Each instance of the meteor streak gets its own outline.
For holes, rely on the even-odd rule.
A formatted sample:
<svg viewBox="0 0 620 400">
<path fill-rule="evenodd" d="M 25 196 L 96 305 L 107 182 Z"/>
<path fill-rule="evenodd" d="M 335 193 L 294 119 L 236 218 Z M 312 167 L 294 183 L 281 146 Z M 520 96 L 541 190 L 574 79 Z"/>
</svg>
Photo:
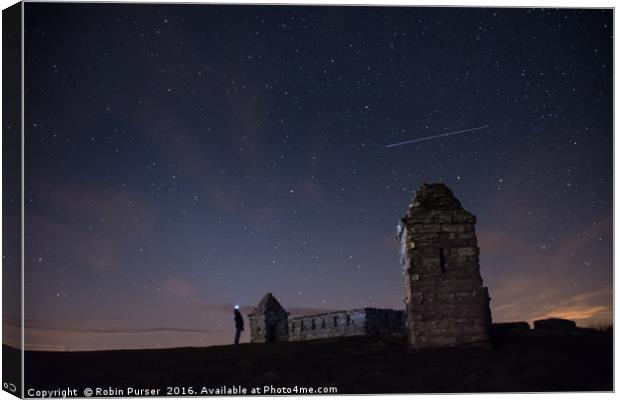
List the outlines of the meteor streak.
<svg viewBox="0 0 620 400">
<path fill-rule="evenodd" d="M 405 141 L 392 144 L 386 146 L 386 148 L 389 148 L 407 144 L 410 144 L 424 141 L 454 135 L 474 131 L 484 129 L 489 127 L 489 125 L 488 125 L 462 130 L 451 132 L 436 135 L 432 136 Z"/>
</svg>

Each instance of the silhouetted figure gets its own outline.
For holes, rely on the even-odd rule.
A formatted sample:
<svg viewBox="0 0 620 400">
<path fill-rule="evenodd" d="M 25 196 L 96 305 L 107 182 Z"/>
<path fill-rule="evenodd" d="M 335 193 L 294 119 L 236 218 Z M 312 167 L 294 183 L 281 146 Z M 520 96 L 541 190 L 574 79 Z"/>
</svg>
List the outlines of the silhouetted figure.
<svg viewBox="0 0 620 400">
<path fill-rule="evenodd" d="M 236 346 L 239 342 L 240 336 L 242 331 L 244 331 L 244 321 L 242 316 L 238 308 L 234 308 L 234 313 L 235 317 L 234 318 L 236 329 L 235 339 L 234 343 Z"/>
</svg>

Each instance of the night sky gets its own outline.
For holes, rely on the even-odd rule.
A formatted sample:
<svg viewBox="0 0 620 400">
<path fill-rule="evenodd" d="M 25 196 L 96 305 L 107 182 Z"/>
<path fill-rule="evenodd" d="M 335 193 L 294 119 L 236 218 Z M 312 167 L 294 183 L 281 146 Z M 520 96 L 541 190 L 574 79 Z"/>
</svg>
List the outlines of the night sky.
<svg viewBox="0 0 620 400">
<path fill-rule="evenodd" d="M 231 343 L 234 333 L 232 306 L 240 303 L 248 326 L 247 314 L 266 292 L 272 292 L 291 313 L 365 307 L 403 308 L 404 287 L 395 229 L 422 182 L 445 182 L 468 210 L 476 214 L 482 276 L 490 291 L 493 321 L 531 320 L 551 316 L 575 319 L 580 325 L 612 321 L 612 74 L 612 10 L 242 6 L 25 3 L 25 213 L 25 309 L 27 348 L 53 350 L 198 346 Z M 489 128 L 391 148 L 386 145 L 485 125 Z"/>
</svg>

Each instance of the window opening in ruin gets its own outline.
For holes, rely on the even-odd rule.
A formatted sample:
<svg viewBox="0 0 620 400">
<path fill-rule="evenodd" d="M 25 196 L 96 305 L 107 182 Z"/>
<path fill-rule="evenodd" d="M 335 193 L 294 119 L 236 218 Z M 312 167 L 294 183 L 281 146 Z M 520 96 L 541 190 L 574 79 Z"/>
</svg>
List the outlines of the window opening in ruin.
<svg viewBox="0 0 620 400">
<path fill-rule="evenodd" d="M 338 316 L 334 316 L 333 318 L 334 326 L 338 326 Z"/>
<path fill-rule="evenodd" d="M 446 264 L 445 259 L 444 250 L 442 247 L 440 250 L 440 269 L 442 273 L 446 273 Z"/>
<path fill-rule="evenodd" d="M 291 325 L 291 332 L 294 333 L 295 331 L 295 325 L 294 321 Z"/>
<path fill-rule="evenodd" d="M 311 321 L 311 329 L 314 330 L 316 328 L 315 321 L 313 318 Z"/>
<path fill-rule="evenodd" d="M 326 329 L 326 323 L 325 318 L 322 318 L 322 322 L 321 327 L 322 329 Z"/>
<path fill-rule="evenodd" d="M 267 329 L 267 336 L 266 340 L 268 343 L 272 343 L 277 341 L 277 329 L 275 325 L 270 325 Z"/>
<path fill-rule="evenodd" d="M 300 324 L 300 331 L 304 331 L 305 329 L 304 321 L 301 321 Z"/>
<path fill-rule="evenodd" d="M 350 325 L 351 323 L 351 316 L 349 315 L 347 315 L 346 321 L 346 325 Z"/>
</svg>

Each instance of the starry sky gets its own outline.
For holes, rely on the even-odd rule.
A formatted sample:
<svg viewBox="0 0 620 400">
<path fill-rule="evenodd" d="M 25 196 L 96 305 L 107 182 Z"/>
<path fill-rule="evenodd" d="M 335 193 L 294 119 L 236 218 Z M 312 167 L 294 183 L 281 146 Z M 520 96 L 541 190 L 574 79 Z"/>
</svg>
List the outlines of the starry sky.
<svg viewBox="0 0 620 400">
<path fill-rule="evenodd" d="M 240 303 L 244 317 L 266 292 L 272 292 L 291 314 L 364 307 L 403 308 L 404 287 L 395 234 L 397 225 L 422 182 L 445 182 L 468 210 L 476 214 L 482 276 L 490 291 L 493 321 L 530 320 L 551 316 L 575 319 L 580 325 L 612 322 L 612 143 L 612 10 L 188 5 L 25 3 L 25 295 L 26 349 L 65 350 L 199 346 L 231 343 L 234 333 L 232 306 Z M 388 144 L 486 125 L 485 129 L 389 148 Z"/>
</svg>

